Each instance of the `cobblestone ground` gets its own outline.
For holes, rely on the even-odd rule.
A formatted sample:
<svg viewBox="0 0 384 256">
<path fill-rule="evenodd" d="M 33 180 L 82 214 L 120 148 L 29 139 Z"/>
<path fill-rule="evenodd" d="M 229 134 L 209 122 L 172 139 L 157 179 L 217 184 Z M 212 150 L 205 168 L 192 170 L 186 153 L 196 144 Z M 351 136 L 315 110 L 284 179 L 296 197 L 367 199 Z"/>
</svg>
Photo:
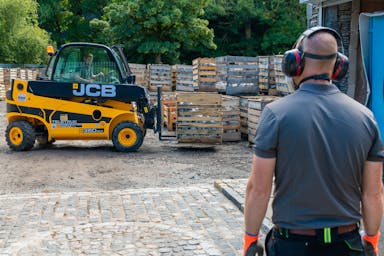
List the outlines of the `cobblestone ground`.
<svg viewBox="0 0 384 256">
<path fill-rule="evenodd" d="M 243 221 L 243 214 L 213 186 L 203 185 L 199 186 L 176 189 L 141 189 L 121 191 L 99 192 L 87 192 L 52 194 L 10 195 L 0 196 L 0 256 L 26 255 L 30 256 L 39 255 L 185 255 L 240 255 L 242 247 Z"/>
<path fill-rule="evenodd" d="M 215 187 L 220 191 L 231 201 L 243 212 L 244 211 L 245 191 L 246 187 L 247 179 L 227 179 L 225 180 L 219 180 L 215 181 Z M 270 204 L 266 214 L 266 218 L 264 219 L 262 228 L 265 234 L 273 225 L 271 220 L 272 214 L 271 203 L 270 199 Z M 384 218 L 381 225 L 381 231 L 382 235 L 380 239 L 379 245 L 380 255 L 384 255 Z"/>
</svg>

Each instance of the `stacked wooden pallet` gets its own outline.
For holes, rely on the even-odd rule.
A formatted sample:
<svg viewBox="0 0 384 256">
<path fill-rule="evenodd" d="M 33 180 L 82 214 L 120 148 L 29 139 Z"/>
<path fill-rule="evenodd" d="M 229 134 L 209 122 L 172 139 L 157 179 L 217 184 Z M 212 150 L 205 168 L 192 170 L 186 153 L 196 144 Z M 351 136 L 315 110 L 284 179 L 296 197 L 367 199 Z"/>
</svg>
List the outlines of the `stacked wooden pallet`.
<svg viewBox="0 0 384 256">
<path fill-rule="evenodd" d="M 173 77 L 175 86 L 174 86 L 177 91 L 187 91 L 191 92 L 195 91 L 194 83 L 193 78 L 193 66 L 191 65 L 174 65 L 173 68 Z"/>
<path fill-rule="evenodd" d="M 216 86 L 219 92 L 226 92 L 227 95 L 233 95 L 258 94 L 258 57 L 231 56 L 224 56 L 222 57 L 216 57 L 218 83 L 217 81 Z"/>
<path fill-rule="evenodd" d="M 278 99 L 279 99 L 279 97 L 273 96 L 259 96 L 258 98 L 248 99 L 248 141 L 253 144 L 256 131 L 258 126 L 261 113 L 265 106 L 270 103 Z"/>
<path fill-rule="evenodd" d="M 23 80 L 27 80 L 27 70 L 22 68 L 18 69 L 18 72 L 17 77 Z"/>
<path fill-rule="evenodd" d="M 193 143 L 216 144 L 221 144 L 222 142 L 223 130 L 221 104 L 221 95 L 214 93 L 202 93 L 196 92 L 194 93 L 184 93 L 176 95 L 177 101 L 177 138 L 179 143 Z"/>
<path fill-rule="evenodd" d="M 36 77 L 34 77 L 34 71 L 31 69 L 27 69 L 26 72 L 26 79 L 29 80 L 36 80 Z"/>
<path fill-rule="evenodd" d="M 152 91 L 157 91 L 157 87 L 160 86 L 162 91 L 172 91 L 172 76 L 171 67 L 170 65 L 156 64 L 150 64 L 149 66 L 148 64 L 149 84 L 149 90 Z"/>
<path fill-rule="evenodd" d="M 275 74 L 276 86 L 277 94 L 280 95 L 287 95 L 293 92 L 291 88 L 290 89 L 286 81 L 286 78 L 283 72 L 282 71 L 282 61 L 283 55 L 274 55 L 273 58 Z"/>
<path fill-rule="evenodd" d="M 136 77 L 136 84 L 138 84 L 147 87 L 148 85 L 147 72 L 147 68 L 145 64 L 141 64 L 129 63 L 129 67 L 131 71 Z"/>
<path fill-rule="evenodd" d="M 259 92 L 263 94 L 268 94 L 269 84 L 269 56 L 259 56 L 259 80 L 258 84 L 259 86 Z"/>
<path fill-rule="evenodd" d="M 239 102 L 240 116 L 240 127 L 241 137 L 244 137 L 242 138 L 247 139 L 248 137 L 248 104 L 249 100 L 256 99 L 258 99 L 262 96 L 240 96 Z"/>
<path fill-rule="evenodd" d="M 198 88 L 198 91 L 209 92 L 217 92 L 216 84 L 217 80 L 216 72 L 217 68 L 216 66 L 215 59 L 213 58 L 198 58 L 193 60 L 193 83 L 195 88 Z"/>
<path fill-rule="evenodd" d="M 4 77 L 5 91 L 9 90 L 12 80 L 17 78 L 18 74 L 18 69 L 16 68 L 12 68 L 8 69 L 4 69 Z"/>
<path fill-rule="evenodd" d="M 226 142 L 233 141 L 237 141 L 241 140 L 240 123 L 240 114 L 239 101 L 239 97 L 233 96 L 228 96 L 222 95 L 222 109 L 223 115 L 222 119 L 223 127 L 223 141 Z"/>
</svg>

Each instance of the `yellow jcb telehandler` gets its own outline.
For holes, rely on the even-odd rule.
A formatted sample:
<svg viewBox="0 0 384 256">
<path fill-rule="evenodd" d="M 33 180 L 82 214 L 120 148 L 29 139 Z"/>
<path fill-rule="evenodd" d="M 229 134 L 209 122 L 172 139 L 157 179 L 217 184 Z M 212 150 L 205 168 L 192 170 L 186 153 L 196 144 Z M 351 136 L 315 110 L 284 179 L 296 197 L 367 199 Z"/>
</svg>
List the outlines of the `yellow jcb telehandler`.
<svg viewBox="0 0 384 256">
<path fill-rule="evenodd" d="M 156 132 L 161 123 L 155 126 L 156 120 L 156 107 L 151 105 L 149 96 L 145 87 L 135 84 L 135 78 L 132 73 L 120 46 L 108 47 L 104 45 L 88 43 L 70 43 L 62 46 L 55 52 L 49 47 L 51 57 L 44 75 L 36 81 L 13 80 L 10 90 L 6 92 L 7 115 L 8 125 L 6 131 L 6 141 L 10 148 L 16 151 L 31 150 L 36 140 L 40 144 L 50 144 L 57 140 L 112 140 L 114 147 L 119 151 L 136 151 L 142 144 L 147 129 L 152 129 Z"/>
</svg>

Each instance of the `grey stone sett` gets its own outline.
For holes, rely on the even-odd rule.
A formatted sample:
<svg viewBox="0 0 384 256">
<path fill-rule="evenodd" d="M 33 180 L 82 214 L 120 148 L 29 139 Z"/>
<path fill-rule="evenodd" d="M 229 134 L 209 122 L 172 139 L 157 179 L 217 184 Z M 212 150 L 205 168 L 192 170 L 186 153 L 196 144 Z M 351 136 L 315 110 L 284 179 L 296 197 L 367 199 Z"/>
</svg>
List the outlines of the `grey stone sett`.
<svg viewBox="0 0 384 256">
<path fill-rule="evenodd" d="M 157 189 L 144 189 L 120 191 L 38 194 L 32 195 L 0 196 L 0 254 L 9 255 L 24 253 L 31 256 L 60 255 L 239 255 L 241 251 L 242 227 L 242 214 L 212 186 L 206 185 L 202 185 L 187 188 Z M 21 239 L 28 243 L 20 243 Z M 27 237 L 22 236 L 27 233 Z"/>
</svg>

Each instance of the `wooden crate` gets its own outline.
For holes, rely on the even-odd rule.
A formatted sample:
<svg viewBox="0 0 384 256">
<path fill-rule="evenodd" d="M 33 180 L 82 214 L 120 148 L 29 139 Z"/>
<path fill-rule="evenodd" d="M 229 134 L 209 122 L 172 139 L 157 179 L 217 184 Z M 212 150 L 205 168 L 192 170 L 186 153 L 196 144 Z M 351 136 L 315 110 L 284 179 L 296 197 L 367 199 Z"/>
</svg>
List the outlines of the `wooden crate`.
<svg viewBox="0 0 384 256">
<path fill-rule="evenodd" d="M 277 95 L 283 95 L 281 96 L 287 95 L 293 92 L 293 88 L 290 88 L 287 83 L 286 80 L 286 78 L 283 72 L 282 71 L 282 61 L 283 55 L 275 55 L 274 58 L 274 63 L 276 75 L 274 76 L 276 76 L 275 81 L 276 79 L 276 87 Z"/>
<path fill-rule="evenodd" d="M 258 84 L 259 88 L 259 92 L 263 94 L 268 94 L 269 86 L 269 56 L 259 56 L 259 79 Z"/>
<path fill-rule="evenodd" d="M 207 92 L 217 92 L 216 84 L 217 80 L 216 71 L 216 66 L 215 59 L 213 58 L 198 58 L 193 60 L 193 83 L 195 88 L 198 88 L 198 91 Z"/>
<path fill-rule="evenodd" d="M 36 80 L 36 77 L 34 77 L 34 73 L 32 69 L 27 69 L 26 72 L 27 70 L 26 75 L 26 79 L 29 80 Z"/>
<path fill-rule="evenodd" d="M 0 68 L 0 100 L 4 100 L 5 98 L 5 90 L 4 75 L 4 69 L 2 68 Z"/>
<path fill-rule="evenodd" d="M 216 144 L 221 144 L 222 142 L 223 130 L 221 104 L 221 94 L 211 93 L 196 92 L 194 93 L 185 93 L 176 95 L 177 101 L 177 138 L 179 143 L 193 143 Z"/>
<path fill-rule="evenodd" d="M 224 92 L 228 95 L 235 95 L 258 94 L 258 57 L 234 56 L 224 56 L 216 58 L 217 74 L 218 82 L 215 84 L 219 92 Z"/>
<path fill-rule="evenodd" d="M 272 96 L 276 96 L 277 95 L 276 82 L 276 77 L 277 73 L 275 69 L 275 57 L 273 56 L 269 56 L 269 65 L 268 82 L 268 95 Z"/>
<path fill-rule="evenodd" d="M 150 64 L 149 66 L 148 64 L 149 84 L 149 90 L 152 91 L 157 91 L 157 87 L 160 86 L 162 91 L 172 91 L 172 76 L 171 67 L 170 65 L 154 64 Z"/>
<path fill-rule="evenodd" d="M 145 64 L 128 63 L 130 64 L 128 64 L 131 71 L 136 77 L 136 84 L 142 85 L 143 86 L 148 87 L 147 67 Z"/>
<path fill-rule="evenodd" d="M 176 97 L 177 93 L 175 92 L 162 92 L 161 98 L 162 106 L 162 120 L 163 124 L 167 129 L 169 131 L 174 131 L 176 127 L 176 116 L 177 118 L 176 111 Z"/>
<path fill-rule="evenodd" d="M 195 91 L 195 89 L 193 79 L 193 66 L 191 65 L 174 65 L 173 68 L 175 89 L 178 91 L 187 91 L 191 92 Z"/>
<path fill-rule="evenodd" d="M 240 118 L 240 128 L 241 136 L 247 140 L 248 140 L 248 104 L 249 100 L 258 99 L 263 96 L 240 96 L 239 100 Z"/>
<path fill-rule="evenodd" d="M 16 68 L 12 68 L 8 69 L 4 69 L 4 79 L 5 91 L 9 90 L 12 80 L 17 78 L 18 74 L 18 69 Z"/>
<path fill-rule="evenodd" d="M 175 131 L 176 127 L 177 116 L 176 111 L 176 100 L 172 101 L 166 102 L 163 103 L 163 123 L 165 127 L 166 127 L 168 131 Z"/>
<path fill-rule="evenodd" d="M 258 126 L 261 113 L 265 106 L 270 103 L 278 99 L 279 99 L 279 97 L 273 96 L 259 96 L 258 98 L 248 99 L 248 142 L 253 143 L 256 132 Z"/>
<path fill-rule="evenodd" d="M 18 73 L 17 77 L 23 80 L 27 80 L 28 79 L 27 76 L 27 70 L 22 68 L 20 68 L 19 70 L 18 68 Z"/>
<path fill-rule="evenodd" d="M 240 141 L 241 139 L 240 124 L 240 101 L 239 97 L 222 95 L 222 103 L 223 121 L 222 119 L 223 127 L 223 140 L 224 142 L 235 141 Z"/>
</svg>

